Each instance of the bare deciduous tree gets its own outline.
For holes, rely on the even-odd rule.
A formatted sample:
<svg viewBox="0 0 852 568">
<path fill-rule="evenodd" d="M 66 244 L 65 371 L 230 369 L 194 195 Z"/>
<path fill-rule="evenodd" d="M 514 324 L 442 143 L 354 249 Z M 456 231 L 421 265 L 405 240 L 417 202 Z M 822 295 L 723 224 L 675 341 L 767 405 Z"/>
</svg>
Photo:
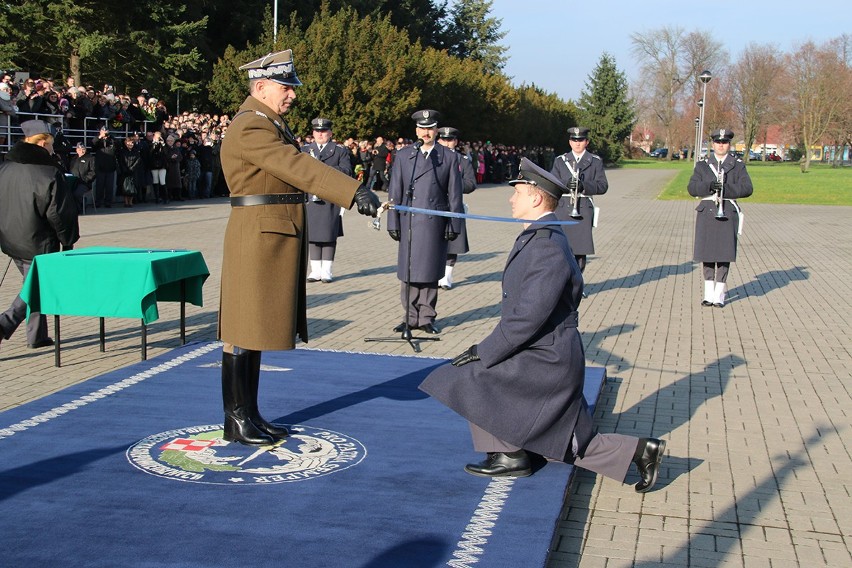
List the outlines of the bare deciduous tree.
<svg viewBox="0 0 852 568">
<path fill-rule="evenodd" d="M 737 116 L 743 127 L 743 135 L 745 146 L 744 159 L 748 162 L 750 149 L 757 137 L 759 128 L 766 125 L 766 121 L 772 116 L 772 110 L 776 107 L 777 79 L 783 70 L 776 46 L 768 45 L 749 44 L 731 70 L 732 98 Z"/>
<path fill-rule="evenodd" d="M 685 88 L 696 89 L 699 83 L 697 77 L 704 69 L 718 67 L 727 57 L 721 43 L 713 39 L 709 32 L 694 32 L 686 33 L 681 28 L 666 27 L 644 33 L 635 33 L 631 35 L 633 55 L 641 65 L 644 79 L 643 89 L 646 93 L 649 105 L 663 130 L 667 148 L 678 138 L 675 131 L 677 123 L 683 121 L 682 113 L 678 112 L 678 103 Z M 669 152 L 667 159 L 671 159 L 673 152 Z"/>
<path fill-rule="evenodd" d="M 812 148 L 826 136 L 830 127 L 843 111 L 848 93 L 838 91 L 838 78 L 845 76 L 846 67 L 836 49 L 829 44 L 819 47 L 812 42 L 806 42 L 785 57 L 789 90 L 789 111 L 798 130 L 803 152 L 801 163 L 802 172 L 808 172 L 812 156 Z"/>
</svg>

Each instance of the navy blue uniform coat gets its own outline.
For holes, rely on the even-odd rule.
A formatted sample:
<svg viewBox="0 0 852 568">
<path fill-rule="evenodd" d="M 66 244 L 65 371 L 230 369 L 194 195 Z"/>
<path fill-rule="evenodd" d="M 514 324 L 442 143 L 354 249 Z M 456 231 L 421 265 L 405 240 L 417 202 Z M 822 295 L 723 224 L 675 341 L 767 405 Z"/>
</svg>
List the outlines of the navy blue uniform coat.
<svg viewBox="0 0 852 568">
<path fill-rule="evenodd" d="M 328 243 L 335 242 L 339 236 L 343 236 L 342 218 L 340 214 L 341 207 L 333 203 L 322 200 L 311 195 L 306 207 L 308 234 L 308 241 L 314 243 Z M 302 152 L 311 154 L 325 164 L 351 177 L 352 173 L 350 154 L 345 148 L 333 142 L 327 143 L 320 153 L 318 144 L 314 142 L 302 147 Z"/>
<path fill-rule="evenodd" d="M 718 162 L 714 154 L 706 159 L 698 162 L 688 184 L 688 194 L 702 199 L 696 208 L 697 212 L 694 245 L 694 262 L 732 262 L 736 261 L 738 218 L 737 211 L 727 199 L 745 198 L 752 194 L 753 188 L 751 180 L 741 159 L 731 155 L 726 158 L 722 165 L 724 172 L 724 210 L 727 217 L 725 221 L 715 219 L 718 207 L 714 201 L 705 198 L 712 196 L 711 184 L 716 181 L 716 176 L 709 164 L 718 170 Z"/>
<path fill-rule="evenodd" d="M 588 196 L 605 194 L 608 189 L 608 182 L 605 175 L 602 161 L 598 156 L 586 151 L 577 165 L 573 153 L 569 152 L 556 158 L 551 172 L 567 186 L 572 177 L 566 162 L 579 171 L 579 179 L 582 184 L 579 192 Z M 594 212 L 591 200 L 586 197 L 580 197 L 578 205 L 578 211 L 583 218 L 576 224 L 564 226 L 564 231 L 575 255 L 585 255 L 594 254 L 593 229 L 592 225 Z M 559 220 L 572 220 L 571 216 L 572 206 L 570 198 L 566 196 L 560 199 L 555 214 Z"/>
<path fill-rule="evenodd" d="M 462 170 L 463 192 L 466 195 L 476 190 L 476 180 L 472 162 L 466 155 L 457 152 L 460 159 L 460 166 Z M 448 242 L 448 254 L 463 254 L 470 251 L 465 219 L 461 220 L 460 232 L 455 240 Z"/>
<path fill-rule="evenodd" d="M 389 200 L 393 203 L 413 207 L 440 211 L 463 212 L 463 200 L 462 176 L 458 154 L 436 143 L 426 158 L 414 154 L 421 151 L 411 146 L 399 150 L 393 162 L 388 192 Z M 407 281 L 408 259 L 408 232 L 410 224 L 412 229 L 411 274 L 410 282 L 424 283 L 437 282 L 444 276 L 447 251 L 446 231 L 448 223 L 458 235 L 461 230 L 461 219 L 415 213 L 411 224 L 412 215 L 391 209 L 388 213 L 388 231 L 398 230 L 401 236 L 398 249 L 397 277 L 402 281 Z M 407 193 L 413 175 L 414 183 L 413 199 L 409 200 Z"/>
<path fill-rule="evenodd" d="M 554 459 L 563 460 L 570 453 L 572 438 L 576 433 L 581 456 L 593 435 L 592 421 L 583 394 L 585 363 L 583 346 L 577 327 L 577 311 L 583 288 L 582 276 L 564 234 L 558 225 L 535 224 L 520 234 L 511 251 L 503 274 L 501 316 L 498 326 L 476 347 L 481 360 L 457 367 L 448 364 L 435 369 L 419 387 L 467 419 L 503 441 Z M 539 220 L 545 223 L 557 219 L 552 213 Z"/>
</svg>

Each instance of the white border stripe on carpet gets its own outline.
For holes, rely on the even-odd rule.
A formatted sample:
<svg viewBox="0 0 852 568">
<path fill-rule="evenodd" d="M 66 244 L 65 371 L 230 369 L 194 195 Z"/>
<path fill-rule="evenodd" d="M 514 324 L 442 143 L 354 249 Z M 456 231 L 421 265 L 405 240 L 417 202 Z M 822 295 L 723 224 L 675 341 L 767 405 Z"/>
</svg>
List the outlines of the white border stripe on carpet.
<svg viewBox="0 0 852 568">
<path fill-rule="evenodd" d="M 206 344 L 194 350 L 139 373 L 64 404 L 0 430 L 0 440 L 11 437 L 16 433 L 24 431 L 74 410 L 104 397 L 115 394 L 128 387 L 159 374 L 221 347 L 221 342 Z"/>
<path fill-rule="evenodd" d="M 453 554 L 453 559 L 448 561 L 447 565 L 456 568 L 467 568 L 472 564 L 479 563 L 479 558 L 497 521 L 514 483 L 515 478 L 492 478 L 485 490 L 483 497 L 473 514 Z"/>
</svg>

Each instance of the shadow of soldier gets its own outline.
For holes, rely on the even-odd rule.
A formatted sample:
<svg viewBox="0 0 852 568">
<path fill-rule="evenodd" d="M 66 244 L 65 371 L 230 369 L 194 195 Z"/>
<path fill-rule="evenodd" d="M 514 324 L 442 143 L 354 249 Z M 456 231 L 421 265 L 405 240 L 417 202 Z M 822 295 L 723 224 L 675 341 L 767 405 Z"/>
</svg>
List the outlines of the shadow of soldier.
<svg viewBox="0 0 852 568">
<path fill-rule="evenodd" d="M 606 430 L 624 433 L 633 432 L 641 436 L 649 435 L 663 438 L 690 422 L 693 416 L 709 401 L 722 395 L 726 390 L 736 368 L 744 365 L 746 361 L 741 357 L 731 354 L 709 363 L 699 372 L 687 374 L 617 414 L 610 416 L 602 416 L 597 422 L 602 425 L 611 422 Z M 667 457 L 663 464 L 658 481 L 658 487 L 664 487 L 680 475 L 694 468 L 695 464 L 690 465 L 685 460 L 673 461 Z M 670 446 L 668 451 L 673 452 L 677 451 L 676 447 Z M 625 482 L 630 483 L 629 477 Z"/>
<path fill-rule="evenodd" d="M 691 549 L 694 543 L 699 551 L 706 550 L 706 544 L 709 540 L 714 543 L 712 555 L 720 564 L 725 560 L 725 555 L 730 554 L 733 561 L 739 562 L 741 558 L 742 531 L 760 527 L 762 518 L 768 506 L 767 500 L 771 499 L 781 501 L 781 492 L 787 480 L 795 477 L 797 471 L 814 467 L 808 454 L 814 447 L 825 442 L 825 433 L 830 432 L 839 435 L 843 430 L 838 431 L 829 424 L 814 426 L 814 433 L 806 440 L 801 448 L 795 453 L 791 447 L 787 453 L 776 456 L 773 460 L 772 473 L 767 475 L 749 491 L 742 495 L 738 494 L 735 500 L 726 508 L 717 512 L 713 519 L 696 523 L 694 527 L 690 527 L 689 537 L 686 543 L 676 548 L 667 546 L 661 549 L 662 557 L 638 560 L 632 565 L 636 568 L 649 568 L 663 565 L 682 566 L 690 565 L 690 556 L 697 552 Z M 777 530 L 792 530 L 793 526 L 781 527 Z"/>
<path fill-rule="evenodd" d="M 640 270 L 633 274 L 600 282 L 595 282 L 589 283 L 586 287 L 587 293 L 595 293 L 610 289 L 624 289 L 635 288 L 648 283 L 665 279 L 670 276 L 683 275 L 690 273 L 695 267 L 693 261 L 687 261 L 679 264 L 673 264 L 650 267 Z"/>
<path fill-rule="evenodd" d="M 757 275 L 753 280 L 730 289 L 727 294 L 727 302 L 729 303 L 743 299 L 746 297 L 757 297 L 765 295 L 771 291 L 782 288 L 790 284 L 791 282 L 808 280 L 810 275 L 806 267 L 797 266 L 790 269 L 784 270 L 773 270 Z"/>
</svg>

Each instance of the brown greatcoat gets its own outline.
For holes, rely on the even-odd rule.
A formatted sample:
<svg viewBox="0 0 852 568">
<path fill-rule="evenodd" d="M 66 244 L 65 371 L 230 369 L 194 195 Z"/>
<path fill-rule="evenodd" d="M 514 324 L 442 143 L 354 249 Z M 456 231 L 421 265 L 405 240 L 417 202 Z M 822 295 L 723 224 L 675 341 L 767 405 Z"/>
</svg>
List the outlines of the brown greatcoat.
<svg viewBox="0 0 852 568">
<path fill-rule="evenodd" d="M 296 334 L 307 343 L 306 287 L 307 234 L 305 204 L 233 206 L 225 233 L 222 270 L 218 336 L 223 341 L 251 351 L 294 349 Z M 284 135 L 270 119 L 277 121 L 286 129 L 283 118 L 251 95 L 243 103 L 228 129 L 221 148 L 222 169 L 232 197 L 264 194 L 309 193 L 346 208 L 351 207 L 359 182 L 305 154 L 285 140 Z"/>
</svg>

